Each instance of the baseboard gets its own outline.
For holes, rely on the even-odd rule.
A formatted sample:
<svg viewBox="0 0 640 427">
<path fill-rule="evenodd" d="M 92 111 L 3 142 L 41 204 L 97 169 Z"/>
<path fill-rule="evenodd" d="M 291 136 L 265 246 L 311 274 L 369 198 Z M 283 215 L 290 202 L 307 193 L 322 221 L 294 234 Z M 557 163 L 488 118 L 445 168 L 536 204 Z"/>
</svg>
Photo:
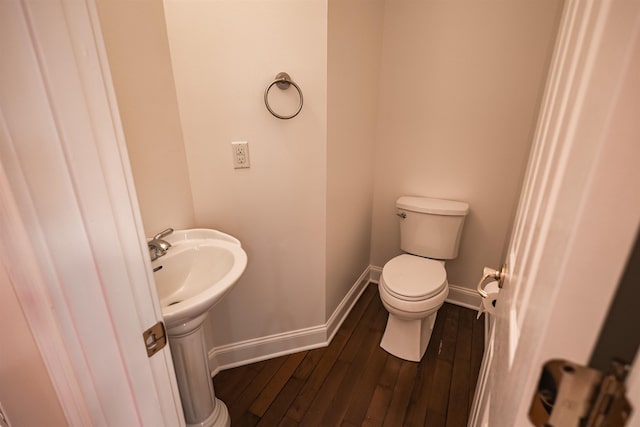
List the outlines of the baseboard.
<svg viewBox="0 0 640 427">
<path fill-rule="evenodd" d="M 326 326 L 322 325 L 263 337 L 230 344 L 213 348 L 208 354 L 210 371 L 212 376 L 222 370 L 244 365 L 293 353 L 321 347 L 327 345 L 326 336 Z"/>
<path fill-rule="evenodd" d="M 326 343 L 330 343 L 339 328 L 363 292 L 370 281 L 370 268 L 366 268 L 363 272 L 332 314 L 326 324 L 327 336 Z"/>
<path fill-rule="evenodd" d="M 472 309 L 477 311 L 480 305 L 482 300 L 479 294 L 473 290 L 465 287 L 449 284 L 449 293 L 448 297 L 445 301 L 463 307 Z"/>
<path fill-rule="evenodd" d="M 383 268 L 371 265 L 369 266 L 370 276 L 370 280 L 373 284 L 374 283 L 378 284 L 382 273 L 382 269 Z"/>
<path fill-rule="evenodd" d="M 293 353 L 327 346 L 371 280 L 370 266 L 368 267 L 357 280 L 324 325 L 316 326 L 258 338 L 216 347 L 210 350 L 208 354 L 210 371 L 212 376 L 222 370 L 244 365 Z"/>
</svg>

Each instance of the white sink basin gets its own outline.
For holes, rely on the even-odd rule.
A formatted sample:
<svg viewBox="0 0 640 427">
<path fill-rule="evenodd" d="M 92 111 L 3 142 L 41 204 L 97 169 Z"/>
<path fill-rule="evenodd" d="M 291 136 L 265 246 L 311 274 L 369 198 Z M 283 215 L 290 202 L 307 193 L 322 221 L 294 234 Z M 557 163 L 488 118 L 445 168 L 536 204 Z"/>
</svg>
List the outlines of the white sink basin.
<svg viewBox="0 0 640 427">
<path fill-rule="evenodd" d="M 177 230 L 163 239 L 172 244 L 164 256 L 152 261 L 153 270 L 164 321 L 169 333 L 183 333 L 200 325 L 206 316 L 209 309 L 228 293 L 244 271 L 247 264 L 247 256 L 239 241 L 230 235 L 215 230 L 205 229 L 192 229 L 188 230 Z"/>
</svg>

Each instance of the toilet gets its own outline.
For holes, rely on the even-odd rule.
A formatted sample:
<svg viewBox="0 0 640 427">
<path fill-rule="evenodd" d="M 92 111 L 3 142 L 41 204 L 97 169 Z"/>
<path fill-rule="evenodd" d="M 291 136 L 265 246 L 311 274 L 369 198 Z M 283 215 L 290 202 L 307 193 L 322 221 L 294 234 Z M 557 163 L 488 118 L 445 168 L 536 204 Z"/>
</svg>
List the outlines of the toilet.
<svg viewBox="0 0 640 427">
<path fill-rule="evenodd" d="M 465 202 L 424 197 L 404 196 L 396 201 L 397 215 L 400 219 L 401 248 L 405 253 L 390 260 L 384 265 L 379 282 L 379 293 L 383 304 L 389 313 L 386 328 L 380 344 L 385 351 L 402 359 L 418 362 L 422 359 L 429 342 L 438 310 L 448 296 L 448 284 L 444 261 L 457 258 L 464 220 L 469 210 L 469 205 Z"/>
</svg>

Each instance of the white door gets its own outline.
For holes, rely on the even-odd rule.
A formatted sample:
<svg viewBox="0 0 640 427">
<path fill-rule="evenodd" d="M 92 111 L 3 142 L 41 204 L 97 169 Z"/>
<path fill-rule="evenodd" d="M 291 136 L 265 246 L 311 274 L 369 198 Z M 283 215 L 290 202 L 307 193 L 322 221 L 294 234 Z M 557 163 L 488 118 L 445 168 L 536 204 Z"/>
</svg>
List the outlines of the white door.
<svg viewBox="0 0 640 427">
<path fill-rule="evenodd" d="M 182 426 L 184 422 L 169 347 L 148 358 L 142 332 L 162 319 L 152 275 L 124 141 L 93 0 L 1 0 L 0 5 L 0 213 L 0 262 L 10 290 L 15 294 L 37 347 L 69 426 Z M 14 425 L 36 425 L 30 413 L 47 409 L 31 398 L 3 400 L 3 410 Z M 12 384 L 0 379 L 0 396 L 12 395 Z M 39 385 L 22 383 L 19 388 L 23 391 Z M 30 369 L 26 362 L 19 368 Z"/>
<path fill-rule="evenodd" d="M 524 185 L 506 259 L 507 273 L 503 288 L 500 292 L 469 425 L 498 427 L 529 426 L 527 414 L 543 364 L 552 359 L 564 359 L 586 366 L 635 238 L 640 214 L 640 2 L 568 0 L 565 6 Z M 630 395 L 636 410 L 640 412 L 640 394 Z M 640 369 L 634 369 L 632 380 L 637 382 Z M 634 423 L 640 424 L 640 418 L 635 414 Z"/>
</svg>

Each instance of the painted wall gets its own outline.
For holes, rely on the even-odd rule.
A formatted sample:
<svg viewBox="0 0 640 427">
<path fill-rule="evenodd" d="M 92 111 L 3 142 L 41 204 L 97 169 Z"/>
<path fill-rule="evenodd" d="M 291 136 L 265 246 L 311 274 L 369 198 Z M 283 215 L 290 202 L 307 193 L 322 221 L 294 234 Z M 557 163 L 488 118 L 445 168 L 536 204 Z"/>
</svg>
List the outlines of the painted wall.
<svg viewBox="0 0 640 427">
<path fill-rule="evenodd" d="M 162 0 L 120 1 L 97 0 L 98 11 L 129 155 L 146 236 L 151 236 L 168 227 L 178 228 L 191 228 L 194 223 L 193 206 L 182 133 L 166 32 Z"/>
<path fill-rule="evenodd" d="M 386 1 L 376 150 L 371 263 L 379 267 L 399 252 L 399 232 L 395 210 L 395 200 L 402 195 L 419 195 L 468 201 L 471 209 L 466 221 L 458 258 L 447 263 L 449 283 L 470 288 L 475 286 L 484 266 L 500 267 L 528 154 L 562 5 L 561 1 L 518 2 L 488 1 L 479 2 L 449 1 L 418 2 L 411 0 Z"/>
<path fill-rule="evenodd" d="M 327 171 L 326 315 L 328 319 L 364 270 L 369 267 L 373 189 L 373 157 L 378 99 L 378 88 L 384 4 L 383 0 L 328 0 L 328 48 Z"/>
<path fill-rule="evenodd" d="M 325 0 L 299 0 L 249 1 L 222 0 L 209 2 L 165 0 L 165 11 L 179 107 L 182 122 L 197 226 L 214 228 L 230 233 L 241 240 L 249 258 L 247 270 L 232 292 L 212 310 L 209 318 L 208 345 L 220 345 L 323 324 L 325 320 L 325 281 L 327 140 L 327 5 Z M 278 120 L 265 109 L 263 95 L 266 87 L 280 71 L 287 71 L 304 92 L 304 107 L 300 115 L 291 120 Z M 297 107 L 298 98 L 292 88 L 286 92 L 273 87 L 270 97 L 274 107 L 283 113 L 289 113 Z M 233 169 L 231 142 L 239 140 L 249 141 L 250 169 Z"/>
</svg>

